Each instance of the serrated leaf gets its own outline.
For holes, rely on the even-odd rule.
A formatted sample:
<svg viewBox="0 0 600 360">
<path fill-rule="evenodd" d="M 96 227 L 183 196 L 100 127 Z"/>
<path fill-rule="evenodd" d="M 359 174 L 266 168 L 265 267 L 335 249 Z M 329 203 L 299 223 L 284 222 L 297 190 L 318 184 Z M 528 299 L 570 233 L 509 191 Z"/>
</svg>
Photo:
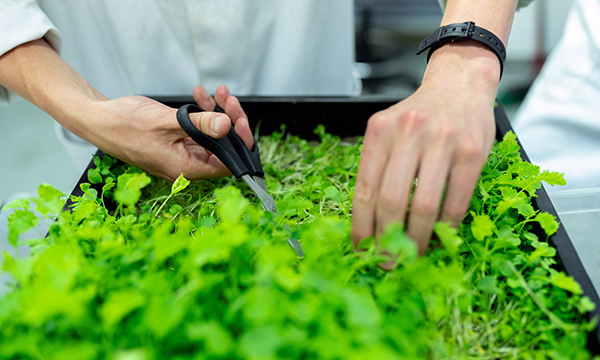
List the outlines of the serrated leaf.
<svg viewBox="0 0 600 360">
<path fill-rule="evenodd" d="M 35 227 L 39 223 L 39 219 L 37 217 L 33 212 L 29 210 L 15 209 L 12 213 L 8 215 L 8 239 L 10 244 L 16 247 L 17 246 L 18 238 L 21 235 Z"/>
<path fill-rule="evenodd" d="M 547 235 L 549 236 L 555 233 L 558 229 L 559 225 L 554 216 L 548 213 L 542 212 L 540 212 L 535 216 L 534 220 L 538 222 Z"/>
<path fill-rule="evenodd" d="M 582 294 L 582 290 L 580 284 L 575 281 L 572 277 L 568 276 L 564 272 L 559 272 L 550 279 L 551 283 L 556 286 L 560 288 L 571 292 L 575 294 Z"/>
<path fill-rule="evenodd" d="M 455 253 L 458 249 L 464 242 L 462 238 L 458 234 L 457 229 L 451 226 L 450 222 L 437 222 L 434 226 L 434 230 L 436 234 L 440 240 L 443 246 L 451 253 Z"/>
<path fill-rule="evenodd" d="M 7 204 L 2 207 L 1 210 L 4 211 L 15 208 L 23 208 L 25 209 L 29 207 L 29 203 L 28 199 L 23 198 L 19 198 Z"/>
<path fill-rule="evenodd" d="M 556 185 L 560 185 L 561 186 L 566 185 L 566 181 L 564 178 L 564 173 L 553 172 L 546 170 L 544 170 L 540 175 L 540 180 L 541 180 L 552 186 Z"/>
</svg>

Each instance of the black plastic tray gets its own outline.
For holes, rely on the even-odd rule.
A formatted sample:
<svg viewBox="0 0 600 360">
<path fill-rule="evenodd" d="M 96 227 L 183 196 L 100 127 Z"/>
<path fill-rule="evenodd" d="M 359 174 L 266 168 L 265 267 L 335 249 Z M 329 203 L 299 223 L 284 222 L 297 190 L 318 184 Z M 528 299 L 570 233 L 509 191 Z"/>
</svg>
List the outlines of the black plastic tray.
<svg viewBox="0 0 600 360">
<path fill-rule="evenodd" d="M 369 117 L 376 112 L 387 108 L 401 100 L 397 98 L 363 96 L 355 97 L 238 97 L 249 119 L 251 128 L 258 126 L 260 134 L 269 134 L 280 129 L 281 125 L 285 124 L 287 132 L 309 140 L 318 138 L 313 132 L 317 125 L 324 124 L 328 133 L 344 137 L 356 137 L 364 134 Z M 566 273 L 574 278 L 580 285 L 583 291 L 596 305 L 596 309 L 589 313 L 589 318 L 600 317 L 600 299 L 562 223 L 555 234 L 550 237 L 549 244 L 556 248 L 559 266 L 563 266 Z M 533 200 L 535 208 L 553 215 L 560 221 L 559 217 L 545 189 L 541 188 Z M 503 108 L 500 104 L 495 108 L 496 128 L 496 138 L 501 139 L 512 127 Z M 194 102 L 193 97 L 180 96 L 176 97 L 153 97 L 154 99 L 174 108 Z M 588 347 L 592 354 L 600 354 L 600 329 L 597 325 L 588 340 Z M 91 160 L 71 195 L 82 196 L 79 184 L 87 182 L 87 170 L 96 166 Z M 521 155 L 524 160 L 530 160 L 521 145 Z M 539 228 L 541 238 L 545 236 Z M 67 202 L 66 209 L 72 204 Z M 100 150 L 96 155 L 103 155 Z"/>
</svg>

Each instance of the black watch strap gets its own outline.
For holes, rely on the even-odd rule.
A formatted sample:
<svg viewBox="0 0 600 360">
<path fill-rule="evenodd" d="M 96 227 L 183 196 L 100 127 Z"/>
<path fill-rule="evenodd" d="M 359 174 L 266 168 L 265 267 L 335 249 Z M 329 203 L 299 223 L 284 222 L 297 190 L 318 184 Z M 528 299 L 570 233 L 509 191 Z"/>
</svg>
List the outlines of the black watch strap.
<svg viewBox="0 0 600 360">
<path fill-rule="evenodd" d="M 434 33 L 422 41 L 419 45 L 418 55 L 429 49 L 427 60 L 429 59 L 433 51 L 434 51 L 446 43 L 469 39 L 482 43 L 491 49 L 499 59 L 501 68 L 500 77 L 502 77 L 503 70 L 506 57 L 506 50 L 501 40 L 491 32 L 483 28 L 476 26 L 474 22 L 469 21 L 464 23 L 456 23 L 442 26 L 434 31 Z"/>
</svg>

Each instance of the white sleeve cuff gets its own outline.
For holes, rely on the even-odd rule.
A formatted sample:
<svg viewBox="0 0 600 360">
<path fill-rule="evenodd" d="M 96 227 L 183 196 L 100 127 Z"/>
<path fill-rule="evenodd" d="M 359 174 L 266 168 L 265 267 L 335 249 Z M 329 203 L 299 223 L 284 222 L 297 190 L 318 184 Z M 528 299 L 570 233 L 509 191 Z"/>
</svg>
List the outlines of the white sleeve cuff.
<svg viewBox="0 0 600 360">
<path fill-rule="evenodd" d="M 61 38 L 60 34 L 56 28 L 34 0 L 4 0 L 0 2 L 0 34 L 4 34 L 0 39 L 0 56 L 14 48 L 24 43 L 38 39 L 44 38 L 56 52 L 60 52 Z M 0 105 L 6 105 L 12 97 L 16 95 L 4 87 L 0 85 Z"/>
<path fill-rule="evenodd" d="M 534 0 L 519 0 L 517 10 L 521 8 L 525 7 L 530 4 Z M 442 8 L 442 10 L 445 10 L 445 7 L 447 0 L 438 0 L 439 3 Z"/>
</svg>

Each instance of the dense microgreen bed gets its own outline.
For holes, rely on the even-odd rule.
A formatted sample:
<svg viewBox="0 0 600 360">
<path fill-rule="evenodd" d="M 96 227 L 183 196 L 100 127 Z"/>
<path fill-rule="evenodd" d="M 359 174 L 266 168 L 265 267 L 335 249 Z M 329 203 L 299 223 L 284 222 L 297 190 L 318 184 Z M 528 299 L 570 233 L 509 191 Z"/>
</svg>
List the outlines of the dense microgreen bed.
<svg viewBox="0 0 600 360">
<path fill-rule="evenodd" d="M 15 259 L 5 253 L 3 268 L 16 278 L 15 289 L 0 299 L 0 359 L 15 359 L 319 359 L 589 359 L 585 338 L 594 325 L 586 320 L 585 312 L 594 307 L 575 281 L 560 270 L 547 239 L 559 226 L 551 215 L 534 210 L 531 199 L 542 181 L 560 185 L 562 177 L 521 160 L 513 133 L 495 145 L 483 171 L 467 216 L 457 230 L 439 222 L 428 255 L 418 258 L 416 247 L 404 234 L 400 225 L 390 226 L 381 240 L 366 239 L 357 254 L 349 241 L 351 200 L 361 143 L 346 144 L 319 128 L 320 142 L 311 143 L 283 132 L 259 138 L 268 189 L 276 200 L 280 213 L 276 215 L 263 211 L 244 183 L 232 178 L 191 182 L 181 178 L 172 185 L 106 156 L 95 159 L 97 167 L 87 174 L 98 189 L 83 183 L 84 195 L 74 199 L 73 211 L 59 213 L 65 196 L 48 185 L 39 186 L 39 199 L 21 199 L 8 206 L 13 208 L 9 223 L 10 241 L 17 246 L 19 236 L 40 221 L 51 221 L 48 237 L 28 241 L 33 254 L 25 259 Z M 300 239 L 307 257 L 298 260 L 285 242 L 291 236 Z M 386 260 L 383 250 L 399 258 L 393 271 L 383 271 L 377 264 Z"/>
</svg>

